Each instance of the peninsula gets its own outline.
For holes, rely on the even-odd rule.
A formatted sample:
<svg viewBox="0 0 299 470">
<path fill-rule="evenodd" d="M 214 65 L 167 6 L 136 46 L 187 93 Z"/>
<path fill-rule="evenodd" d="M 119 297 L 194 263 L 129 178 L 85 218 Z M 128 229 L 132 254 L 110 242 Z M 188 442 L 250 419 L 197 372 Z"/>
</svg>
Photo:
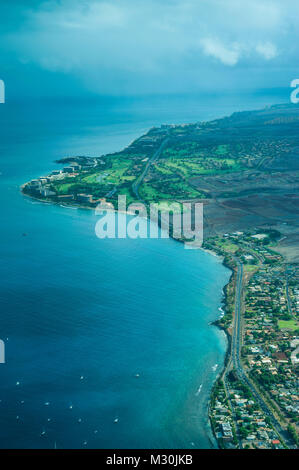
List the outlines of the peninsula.
<svg viewBox="0 0 299 470">
<path fill-rule="evenodd" d="M 57 161 L 65 166 L 25 184 L 21 188 L 25 195 L 54 203 L 94 208 L 101 202 L 114 203 L 119 195 L 126 195 L 128 203 L 141 201 L 147 205 L 152 202 L 202 202 L 204 206 L 204 248 L 222 256 L 225 264 L 232 270 L 231 280 L 225 289 L 224 315 L 215 323 L 225 330 L 230 342 L 224 369 L 219 376 L 212 392 L 209 415 L 214 434 L 220 448 L 296 448 L 298 444 L 298 424 L 299 406 L 298 383 L 299 343 L 299 250 L 299 148 L 298 144 L 299 126 L 299 105 L 277 105 L 257 111 L 240 112 L 221 119 L 193 124 L 167 125 L 152 129 L 120 152 L 99 156 L 69 156 Z"/>
</svg>

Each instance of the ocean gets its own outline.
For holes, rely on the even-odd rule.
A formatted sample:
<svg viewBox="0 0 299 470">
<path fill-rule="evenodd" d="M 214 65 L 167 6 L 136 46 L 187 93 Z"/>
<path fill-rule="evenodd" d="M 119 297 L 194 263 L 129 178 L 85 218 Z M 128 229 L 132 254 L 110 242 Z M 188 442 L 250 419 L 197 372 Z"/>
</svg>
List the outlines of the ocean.
<svg viewBox="0 0 299 470">
<path fill-rule="evenodd" d="M 0 263 L 0 338 L 5 342 L 6 362 L 0 365 L 0 448 L 213 448 L 215 443 L 209 427 L 207 409 L 211 388 L 223 365 L 227 344 L 224 333 L 210 324 L 220 316 L 223 286 L 229 281 L 230 273 L 217 258 L 200 250 L 185 250 L 183 245 L 169 239 L 139 239 L 99 240 L 95 234 L 96 215 L 91 211 L 57 206 L 34 201 L 22 195 L 19 188 L 22 183 L 58 168 L 55 160 L 68 155 L 99 155 L 119 150 L 155 124 L 192 122 L 220 117 L 238 110 L 259 107 L 276 101 L 259 93 L 254 99 L 248 98 L 246 103 L 237 99 L 216 100 L 212 97 L 169 97 L 103 98 L 84 100 L 41 100 L 10 102 L 0 106 L 0 198 L 1 204 Z"/>
</svg>

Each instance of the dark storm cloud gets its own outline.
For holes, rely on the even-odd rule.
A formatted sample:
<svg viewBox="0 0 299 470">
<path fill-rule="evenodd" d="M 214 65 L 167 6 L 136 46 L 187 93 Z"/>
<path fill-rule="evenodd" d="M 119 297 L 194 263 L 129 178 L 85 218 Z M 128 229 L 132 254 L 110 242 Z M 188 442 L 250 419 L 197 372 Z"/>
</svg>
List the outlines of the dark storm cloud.
<svg viewBox="0 0 299 470">
<path fill-rule="evenodd" d="M 6 66 L 11 63 L 30 77 L 30 72 L 49 81 L 48 87 L 56 88 L 57 76 L 62 87 L 69 81 L 73 87 L 102 94 L 111 94 L 177 91 L 196 91 L 208 88 L 220 88 L 286 86 L 298 69 L 298 40 L 297 25 L 299 17 L 299 4 L 295 0 L 258 0 L 138 0 L 51 0 L 47 2 L 16 1 L 13 6 L 1 3 L 1 14 L 7 15 L 7 21 L 1 35 L 1 47 L 3 62 Z"/>
</svg>

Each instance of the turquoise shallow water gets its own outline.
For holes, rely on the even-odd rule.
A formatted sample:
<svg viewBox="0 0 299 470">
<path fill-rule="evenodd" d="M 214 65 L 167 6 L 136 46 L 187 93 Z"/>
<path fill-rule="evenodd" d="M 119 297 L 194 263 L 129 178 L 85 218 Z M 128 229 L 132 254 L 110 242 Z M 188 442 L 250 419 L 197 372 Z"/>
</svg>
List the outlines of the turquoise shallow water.
<svg viewBox="0 0 299 470">
<path fill-rule="evenodd" d="M 186 448 L 191 447 L 208 448 L 213 446 L 207 421 L 207 403 L 212 384 L 222 366 L 227 345 L 223 333 L 209 324 L 219 315 L 223 287 L 231 274 L 217 258 L 197 250 L 185 250 L 182 245 L 171 240 L 98 240 L 94 231 L 97 218 L 91 211 L 71 209 L 34 202 L 20 194 L 19 185 L 56 167 L 52 160 L 70 154 L 100 154 L 119 149 L 152 125 L 165 121 L 172 122 L 172 114 L 183 121 L 207 118 L 208 106 L 189 108 L 177 104 L 153 106 L 153 102 L 143 103 L 119 102 L 115 100 L 96 103 L 55 103 L 51 102 L 7 104 L 1 107 L 0 176 L 1 226 L 0 241 L 0 309 L 0 336 L 6 345 L 6 364 L 0 366 L 0 447 L 5 448 L 52 448 L 56 442 L 57 448 Z"/>
</svg>

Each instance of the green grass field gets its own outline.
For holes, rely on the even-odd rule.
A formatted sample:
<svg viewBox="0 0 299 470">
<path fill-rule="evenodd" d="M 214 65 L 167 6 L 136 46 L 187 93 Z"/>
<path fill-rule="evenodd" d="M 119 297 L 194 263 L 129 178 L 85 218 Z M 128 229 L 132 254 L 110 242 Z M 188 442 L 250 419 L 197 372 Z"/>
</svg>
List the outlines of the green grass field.
<svg viewBox="0 0 299 470">
<path fill-rule="evenodd" d="M 249 265 L 248 264 L 244 265 L 244 268 L 245 272 L 253 272 L 257 270 L 258 269 L 257 266 L 253 265 Z"/>
<path fill-rule="evenodd" d="M 220 248 L 227 252 L 231 253 L 235 253 L 239 248 L 238 245 L 231 243 L 227 241 L 223 242 L 219 241 L 217 244 L 219 247 Z"/>
<path fill-rule="evenodd" d="M 101 172 L 98 172 L 85 176 L 82 178 L 81 179 L 82 182 L 91 183 L 97 183 L 99 180 L 100 179 L 104 180 L 107 172 L 103 172 L 105 171 Z"/>
<path fill-rule="evenodd" d="M 141 196 L 141 197 L 147 201 L 156 201 L 166 199 L 171 199 L 172 195 L 168 193 L 161 191 L 159 191 L 150 185 L 151 184 L 144 183 L 140 186 L 139 192 Z"/>
<path fill-rule="evenodd" d="M 208 175 L 224 174 L 242 170 L 242 165 L 238 160 L 229 157 L 230 146 L 226 144 L 219 145 L 208 150 L 210 154 L 203 150 L 198 142 L 185 142 L 177 146 L 173 146 L 165 149 L 159 160 L 151 166 L 145 180 L 140 186 L 139 191 L 141 198 L 149 202 L 154 201 L 188 199 L 199 199 L 206 198 L 206 194 L 197 190 L 192 183 L 192 178 Z M 88 172 L 83 172 L 71 181 L 67 177 L 62 181 L 52 184 L 59 195 L 72 193 L 72 187 L 74 193 L 82 192 L 95 195 L 100 198 L 115 188 L 120 195 L 130 186 L 142 172 L 145 165 L 144 155 L 137 155 L 113 154 L 107 159 L 104 168 L 98 166 Z M 131 199 L 135 194 L 131 191 L 127 191 Z M 235 249 L 227 247 L 227 252 Z"/>
<path fill-rule="evenodd" d="M 293 331 L 299 329 L 299 327 L 298 323 L 294 320 L 279 320 L 278 323 L 279 328 L 282 329 L 288 329 Z"/>
<path fill-rule="evenodd" d="M 55 184 L 55 188 L 57 192 L 59 195 L 63 195 L 68 193 L 68 189 L 73 185 L 70 183 L 64 183 L 60 184 Z"/>
<path fill-rule="evenodd" d="M 155 168 L 159 172 L 164 175 L 178 174 L 187 179 L 195 176 L 208 174 L 212 175 L 228 173 L 241 170 L 242 168 L 239 162 L 230 158 L 204 158 L 206 159 L 198 158 L 179 158 L 171 157 L 173 158 L 164 159 L 159 161 Z"/>
</svg>

